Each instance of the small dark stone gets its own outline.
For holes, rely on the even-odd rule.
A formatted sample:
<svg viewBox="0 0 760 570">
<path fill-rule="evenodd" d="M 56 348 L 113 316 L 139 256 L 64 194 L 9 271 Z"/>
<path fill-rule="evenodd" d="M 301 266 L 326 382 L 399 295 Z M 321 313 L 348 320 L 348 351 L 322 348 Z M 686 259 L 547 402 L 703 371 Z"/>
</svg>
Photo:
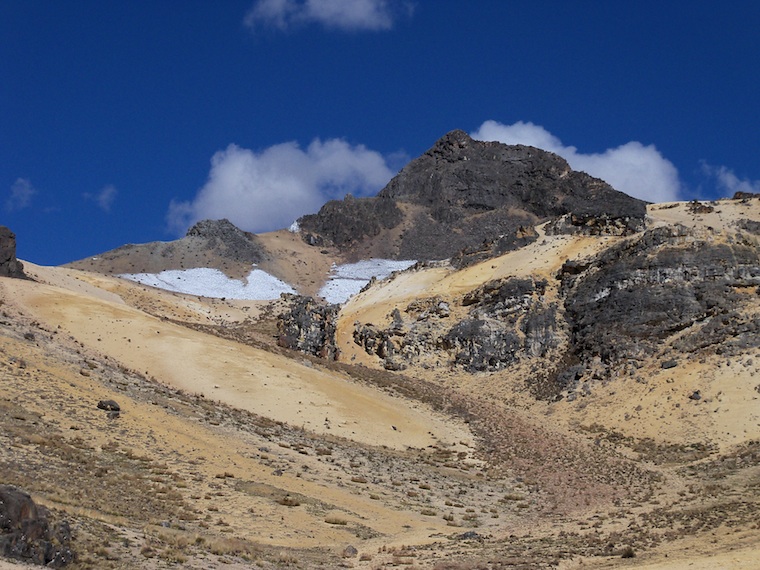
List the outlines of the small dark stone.
<svg viewBox="0 0 760 570">
<path fill-rule="evenodd" d="M 113 400 L 102 400 L 98 402 L 97 407 L 102 410 L 109 411 L 120 412 L 120 405 Z"/>
<path fill-rule="evenodd" d="M 350 558 L 354 557 L 358 555 L 358 551 L 354 546 L 350 545 L 349 545 L 343 550 L 342 555 L 345 558 Z"/>
<path fill-rule="evenodd" d="M 689 395 L 689 399 L 694 400 L 696 401 L 701 400 L 702 396 L 701 395 L 700 390 L 696 390 L 691 394 Z"/>
<path fill-rule="evenodd" d="M 661 364 L 661 368 L 664 369 L 668 369 L 676 367 L 678 365 L 678 361 L 675 359 L 672 359 L 665 361 Z"/>
</svg>

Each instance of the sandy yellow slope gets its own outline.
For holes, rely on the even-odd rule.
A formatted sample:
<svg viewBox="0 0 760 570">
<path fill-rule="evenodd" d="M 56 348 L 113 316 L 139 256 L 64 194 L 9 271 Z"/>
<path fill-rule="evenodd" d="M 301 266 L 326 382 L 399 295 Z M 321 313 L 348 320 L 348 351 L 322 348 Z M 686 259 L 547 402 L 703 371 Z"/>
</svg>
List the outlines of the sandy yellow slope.
<svg viewBox="0 0 760 570">
<path fill-rule="evenodd" d="M 4 281 L 9 293 L 37 319 L 130 368 L 148 374 L 159 381 L 191 393 L 197 393 L 260 415 L 317 433 L 326 433 L 373 445 L 384 445 L 401 449 L 408 447 L 425 447 L 438 441 L 450 442 L 469 441 L 471 436 L 463 425 L 412 405 L 408 402 L 319 369 L 305 363 L 251 347 L 209 336 L 146 314 L 121 302 L 117 297 L 87 284 L 67 281 L 69 288 L 11 280 Z"/>
</svg>

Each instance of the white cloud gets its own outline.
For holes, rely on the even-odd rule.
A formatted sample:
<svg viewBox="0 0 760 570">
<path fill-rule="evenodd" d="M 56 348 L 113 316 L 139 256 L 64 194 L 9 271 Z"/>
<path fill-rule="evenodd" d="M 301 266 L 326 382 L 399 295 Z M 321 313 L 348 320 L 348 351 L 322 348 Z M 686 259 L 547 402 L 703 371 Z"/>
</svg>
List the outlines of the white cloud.
<svg viewBox="0 0 760 570">
<path fill-rule="evenodd" d="M 244 24 L 253 30 L 260 26 L 285 30 L 291 27 L 303 24 L 316 23 L 330 29 L 337 29 L 345 31 L 381 31 L 391 29 L 396 18 L 404 12 L 411 13 L 412 3 L 398 0 L 257 0 L 244 17 Z"/>
<path fill-rule="evenodd" d="M 348 192 L 358 196 L 373 195 L 388 182 L 394 173 L 388 166 L 382 155 L 361 145 L 353 146 L 342 140 L 334 139 L 323 141 L 316 139 L 304 151 L 294 142 L 279 144 L 258 152 L 232 145 L 213 156 L 208 180 L 191 201 L 172 201 L 167 216 L 169 227 L 179 235 L 198 220 L 226 218 L 242 229 L 254 232 L 264 232 L 288 227 L 293 220 L 305 214 L 316 212 L 326 200 L 341 198 Z"/>
<path fill-rule="evenodd" d="M 511 125 L 506 125 L 490 120 L 485 122 L 472 135 L 474 139 L 532 146 L 558 154 L 566 160 L 574 170 L 584 171 L 593 176 L 604 180 L 616 189 L 638 198 L 652 202 L 678 201 L 682 187 L 677 170 L 673 164 L 661 155 L 654 145 L 645 145 L 635 140 L 599 153 L 584 154 L 578 151 L 576 147 L 564 145 L 561 140 L 541 126 L 528 122 L 520 121 Z"/>
<path fill-rule="evenodd" d="M 31 205 L 32 198 L 37 192 L 28 179 L 18 178 L 10 188 L 11 195 L 6 201 L 5 208 L 11 212 L 21 210 Z"/>
<path fill-rule="evenodd" d="M 102 188 L 100 192 L 96 194 L 84 193 L 83 196 L 85 199 L 92 200 L 105 212 L 109 213 L 118 193 L 117 189 L 112 185 L 107 185 Z"/>
<path fill-rule="evenodd" d="M 702 169 L 705 174 L 716 179 L 718 187 L 725 195 L 730 196 L 737 192 L 754 193 L 760 193 L 760 180 L 741 179 L 737 177 L 734 171 L 724 166 L 715 167 L 703 162 Z"/>
</svg>

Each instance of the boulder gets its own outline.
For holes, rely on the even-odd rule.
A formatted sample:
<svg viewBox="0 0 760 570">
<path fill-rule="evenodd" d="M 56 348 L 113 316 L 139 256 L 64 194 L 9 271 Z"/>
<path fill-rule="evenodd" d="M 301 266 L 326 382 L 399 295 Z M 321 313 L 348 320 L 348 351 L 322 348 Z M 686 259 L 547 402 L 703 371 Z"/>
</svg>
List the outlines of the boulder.
<svg viewBox="0 0 760 570">
<path fill-rule="evenodd" d="M 66 521 L 51 526 L 48 510 L 34 502 L 28 493 L 9 485 L 0 485 L 0 552 L 4 557 L 11 558 L 34 564 L 57 568 L 65 566 L 74 560 L 74 553 L 71 548 L 71 529 Z"/>
<path fill-rule="evenodd" d="M 98 409 L 99 409 L 111 412 L 111 411 L 116 412 L 120 412 L 120 405 L 116 401 L 108 399 L 110 400 L 100 400 L 97 405 Z"/>
</svg>

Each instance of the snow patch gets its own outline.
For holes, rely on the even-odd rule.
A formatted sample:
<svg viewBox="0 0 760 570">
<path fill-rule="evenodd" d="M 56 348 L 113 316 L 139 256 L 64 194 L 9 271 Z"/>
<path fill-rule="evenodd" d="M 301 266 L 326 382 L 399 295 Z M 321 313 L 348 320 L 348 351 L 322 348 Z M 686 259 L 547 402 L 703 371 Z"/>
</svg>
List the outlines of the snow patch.
<svg viewBox="0 0 760 570">
<path fill-rule="evenodd" d="M 289 226 L 288 231 L 292 233 L 296 234 L 300 232 L 300 226 L 298 222 L 298 220 L 296 220 Z"/>
<path fill-rule="evenodd" d="M 417 260 L 405 260 L 371 259 L 350 264 L 333 265 L 329 279 L 319 291 L 319 295 L 330 303 L 344 303 L 352 296 L 356 294 L 374 277 L 380 280 L 387 278 L 395 271 L 402 271 L 415 264 Z"/>
<path fill-rule="evenodd" d="M 222 298 L 248 300 L 271 300 L 278 299 L 281 293 L 297 293 L 290 285 L 259 269 L 253 269 L 249 274 L 246 280 L 231 279 L 219 270 L 208 268 L 195 268 L 183 270 L 166 270 L 156 274 L 147 273 L 127 274 L 121 274 L 120 277 L 146 285 L 174 292 L 202 296 L 212 298 Z"/>
</svg>

